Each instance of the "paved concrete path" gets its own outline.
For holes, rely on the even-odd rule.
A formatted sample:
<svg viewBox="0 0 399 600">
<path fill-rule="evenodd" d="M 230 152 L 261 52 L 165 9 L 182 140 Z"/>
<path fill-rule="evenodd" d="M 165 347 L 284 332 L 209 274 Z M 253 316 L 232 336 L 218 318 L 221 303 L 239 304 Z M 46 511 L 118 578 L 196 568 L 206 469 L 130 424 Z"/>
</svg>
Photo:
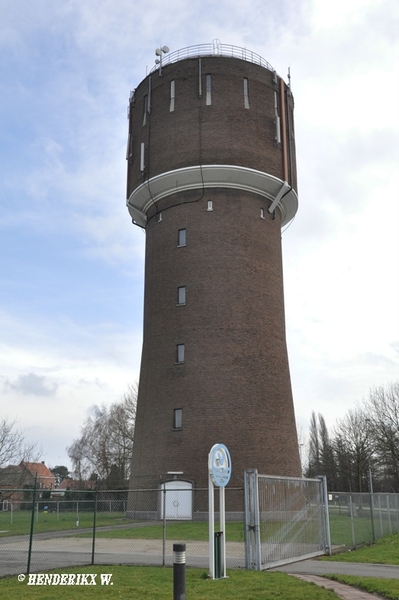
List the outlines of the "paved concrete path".
<svg viewBox="0 0 399 600">
<path fill-rule="evenodd" d="M 309 559 L 271 569 L 271 571 L 280 571 L 294 576 L 305 581 L 314 583 L 324 588 L 333 590 L 339 597 L 345 600 L 374 600 L 381 597 L 377 595 L 362 591 L 350 586 L 324 578 L 322 575 L 338 574 L 380 578 L 399 579 L 399 566 L 376 564 L 344 562 L 326 561 Z"/>
<path fill-rule="evenodd" d="M 342 562 L 315 560 L 311 559 L 285 565 L 270 570 L 275 571 L 281 571 L 292 574 L 300 574 L 325 575 L 332 574 L 353 575 L 366 577 L 387 578 L 399 579 L 399 566 L 366 563 Z"/>
<path fill-rule="evenodd" d="M 333 591 L 341 598 L 344 600 L 375 600 L 382 597 L 355 588 L 350 586 L 315 575 L 307 575 L 291 574 L 294 576 L 304 581 L 309 582 Z"/>
<path fill-rule="evenodd" d="M 344 600 L 374 600 L 380 597 L 349 586 L 323 578 L 322 575 L 339 574 L 399 579 L 399 567 L 390 565 L 377 565 L 361 563 L 338 562 L 308 559 L 270 569 L 272 571 L 281 571 L 333 591 Z M 70 531 L 39 534 L 34 536 L 31 571 L 41 571 L 51 568 L 90 564 L 91 558 L 92 542 L 91 538 L 76 538 Z M 162 564 L 162 540 L 151 540 L 104 538 L 96 539 L 96 564 L 144 564 L 157 565 Z M 26 569 L 27 559 L 28 536 L 0 538 L 0 576 L 24 573 Z M 208 561 L 208 542 L 188 542 L 187 546 L 190 566 L 207 567 Z M 244 544 L 228 542 L 228 568 L 245 568 L 245 559 Z M 171 566 L 173 561 L 172 542 L 168 540 L 164 564 Z"/>
<path fill-rule="evenodd" d="M 90 564 L 92 559 L 92 539 L 88 537 L 58 537 L 41 535 L 33 540 L 31 563 L 32 572 L 77 565 Z M 95 551 L 94 564 L 128 564 L 161 566 L 163 562 L 163 545 L 162 540 L 141 539 L 105 538 L 97 537 L 95 545 Z M 0 538 L 0 576 L 22 574 L 26 572 L 28 556 L 28 539 L 21 536 Z M 208 542 L 202 541 L 186 541 L 186 548 L 187 566 L 203 568 L 207 568 L 209 564 L 209 549 Z M 227 568 L 245 568 L 245 545 L 241 542 L 227 542 Z M 173 566 L 173 540 L 168 540 L 165 547 L 164 562 L 166 566 Z"/>
</svg>

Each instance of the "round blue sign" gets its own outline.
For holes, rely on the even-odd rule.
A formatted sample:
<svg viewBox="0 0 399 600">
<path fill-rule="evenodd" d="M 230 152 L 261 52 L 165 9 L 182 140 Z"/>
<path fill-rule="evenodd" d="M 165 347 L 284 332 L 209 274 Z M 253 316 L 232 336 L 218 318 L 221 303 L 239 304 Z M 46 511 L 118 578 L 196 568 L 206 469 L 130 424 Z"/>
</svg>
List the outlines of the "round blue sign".
<svg viewBox="0 0 399 600">
<path fill-rule="evenodd" d="M 230 479 L 232 470 L 230 453 L 224 444 L 215 444 L 212 448 L 209 454 L 209 473 L 214 484 L 218 487 L 225 487 L 228 483 Z"/>
</svg>

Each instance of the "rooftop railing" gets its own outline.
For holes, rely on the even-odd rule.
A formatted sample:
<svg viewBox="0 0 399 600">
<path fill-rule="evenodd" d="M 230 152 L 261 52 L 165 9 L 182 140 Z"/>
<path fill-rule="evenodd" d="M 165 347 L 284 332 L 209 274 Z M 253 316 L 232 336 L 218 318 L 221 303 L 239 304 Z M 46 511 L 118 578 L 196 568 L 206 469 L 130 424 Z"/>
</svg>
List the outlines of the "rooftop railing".
<svg viewBox="0 0 399 600">
<path fill-rule="evenodd" d="M 161 67 L 189 58 L 196 58 L 204 56 L 222 56 L 235 58 L 247 61 L 261 66 L 271 71 L 275 71 L 273 67 L 261 56 L 245 48 L 233 45 L 223 44 L 218 40 L 214 40 L 212 43 L 196 45 L 183 48 L 173 52 L 162 55 L 161 60 Z M 160 68 L 160 63 L 157 63 L 151 70 L 151 74 Z"/>
</svg>

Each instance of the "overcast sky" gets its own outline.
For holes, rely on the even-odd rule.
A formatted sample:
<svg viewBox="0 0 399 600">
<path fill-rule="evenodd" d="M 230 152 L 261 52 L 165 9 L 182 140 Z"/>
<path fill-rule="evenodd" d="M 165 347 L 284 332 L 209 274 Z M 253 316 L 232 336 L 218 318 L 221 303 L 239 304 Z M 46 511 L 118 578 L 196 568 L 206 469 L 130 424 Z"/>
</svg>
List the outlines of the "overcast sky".
<svg viewBox="0 0 399 600">
<path fill-rule="evenodd" d="M 65 448 L 75 439 L 92 406 L 119 400 L 129 384 L 138 381 L 142 335 L 143 274 L 145 234 L 131 223 L 125 204 L 127 115 L 128 96 L 154 64 L 156 46 L 167 45 L 173 50 L 218 39 L 223 43 L 245 47 L 263 56 L 285 80 L 290 65 L 295 111 L 299 196 L 299 213 L 283 235 L 287 336 L 296 413 L 299 426 L 307 430 L 312 410 L 322 413 L 330 427 L 373 387 L 399 380 L 399 237 L 398 0 L 203 0 L 158 2 L 147 0 L 0 0 L 0 391 L 0 417 L 16 418 L 29 440 L 40 443 L 46 465 L 71 465 Z"/>
</svg>

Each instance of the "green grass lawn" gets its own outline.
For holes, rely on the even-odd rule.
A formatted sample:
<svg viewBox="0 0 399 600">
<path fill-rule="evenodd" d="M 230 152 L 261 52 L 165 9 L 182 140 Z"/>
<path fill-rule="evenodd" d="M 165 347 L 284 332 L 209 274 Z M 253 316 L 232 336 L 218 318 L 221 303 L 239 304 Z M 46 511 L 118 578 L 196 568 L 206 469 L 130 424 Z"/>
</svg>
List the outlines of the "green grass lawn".
<svg viewBox="0 0 399 600">
<path fill-rule="evenodd" d="M 96 522 L 96 527 L 132 524 L 132 528 L 122 529 L 115 529 L 111 531 L 102 531 L 96 528 L 96 537 L 146 539 L 163 539 L 163 525 L 161 521 L 154 525 L 146 525 L 139 527 L 135 527 L 132 521 L 125 518 L 123 513 L 110 513 L 97 513 Z M 93 513 L 79 513 L 79 526 L 76 526 L 76 513 L 71 512 L 58 514 L 41 512 L 35 516 L 34 533 L 40 533 L 50 531 L 61 531 L 70 530 L 79 535 L 79 530 L 93 528 Z M 186 521 L 182 522 L 166 521 L 166 539 L 175 540 L 179 539 L 204 541 L 209 539 L 209 522 Z M 11 535 L 30 534 L 31 513 L 27 511 L 14 511 L 11 524 L 10 512 L 0 513 L 0 538 Z M 228 522 L 226 529 L 226 540 L 231 541 L 244 541 L 244 524 L 240 522 Z M 92 532 L 80 534 L 83 537 L 91 537 Z"/>
<path fill-rule="evenodd" d="M 377 594 L 384 598 L 391 600 L 397 600 L 399 597 L 399 579 L 388 579 L 365 577 L 360 577 L 345 575 L 330 575 L 329 579 L 335 580 L 368 592 Z"/>
<path fill-rule="evenodd" d="M 67 512 L 63 511 L 59 513 L 39 511 L 35 514 L 34 533 L 71 530 L 78 532 L 82 529 L 93 528 L 93 512 L 79 512 L 79 525 L 76 527 L 77 515 L 75 511 Z M 208 540 L 208 523 L 194 521 L 180 522 L 166 521 L 166 534 L 168 539 Z M 11 516 L 10 511 L 0 512 L 0 537 L 13 535 L 30 534 L 31 512 L 15 510 Z M 333 545 L 353 547 L 351 520 L 347 514 L 331 513 L 330 518 L 331 541 Z M 101 537 L 134 538 L 163 539 L 163 526 L 160 520 L 157 525 L 149 525 L 142 528 L 132 528 L 110 532 L 97 531 L 97 535 Z M 372 531 L 369 516 L 354 518 L 355 545 L 370 543 L 372 539 Z M 98 512 L 96 522 L 98 527 L 133 523 L 126 519 L 123 512 Z M 226 540 L 231 541 L 244 541 L 244 524 L 240 522 L 226 522 Z M 277 522 L 269 522 L 266 529 L 271 536 L 281 524 Z M 380 535 L 380 527 L 379 522 L 374 525 L 379 528 L 376 534 Z"/>
<path fill-rule="evenodd" d="M 93 512 L 80 512 L 78 516 L 79 526 L 76 525 L 77 520 L 77 516 L 76 512 L 60 512 L 57 516 L 57 512 L 50 512 L 46 513 L 42 511 L 35 513 L 34 526 L 34 532 L 37 533 L 51 531 L 63 531 L 61 530 L 92 528 L 94 515 Z M 14 535 L 29 534 L 31 523 L 31 511 L 14 511 L 12 514 L 8 511 L 0 512 L 0 537 Z M 97 514 L 96 519 L 97 526 L 126 524 L 132 521 L 127 520 L 122 512 L 102 512 Z"/>
<path fill-rule="evenodd" d="M 151 567 L 94 566 L 90 567 L 78 567 L 55 571 L 59 573 L 97 573 L 99 579 L 101 573 L 112 573 L 113 586 L 98 585 L 94 586 L 32 586 L 19 582 L 16 577 L 0 579 L 0 597 L 24 599 L 63 600 L 95 597 L 140 599 L 145 598 L 156 599 L 171 598 L 173 591 L 173 573 L 171 569 Z M 217 598 L 221 600 L 261 599 L 268 600 L 322 600 L 337 598 L 332 592 L 281 573 L 260 572 L 235 570 L 229 572 L 229 579 L 213 582 L 206 578 L 205 570 L 187 569 L 187 597 L 195 599 Z M 140 526 L 126 519 L 123 513 L 102 512 L 97 514 L 97 537 L 118 538 L 163 539 L 163 522 Z M 374 563 L 399 565 L 399 534 L 387 536 L 372 545 L 329 557 L 321 557 L 321 560 Z M 76 526 L 76 513 L 71 511 L 57 514 L 40 512 L 35 515 L 34 532 L 71 530 L 75 536 L 81 529 L 93 527 L 93 512 L 83 512 L 79 513 L 79 527 Z M 331 578 L 379 595 L 390 600 L 399 600 L 399 580 L 392 580 L 350 576 L 333 575 Z M 191 540 L 208 541 L 208 522 L 186 521 L 182 522 L 166 521 L 166 540 Z M 30 529 L 31 511 L 15 511 L 11 517 L 9 512 L 0 513 L 0 536 L 28 534 Z M 351 520 L 347 515 L 331 514 L 330 519 L 332 544 L 352 546 Z M 354 521 L 356 542 L 372 541 L 370 518 L 358 516 Z M 226 541 L 244 542 L 244 527 L 242 522 L 227 522 L 226 527 Z M 112 530 L 102 531 L 100 526 L 116 526 Z M 118 529 L 117 525 L 131 524 L 131 527 Z M 85 537 L 90 537 L 92 533 L 80 534 Z M 268 529 L 273 530 L 273 523 Z"/>
<path fill-rule="evenodd" d="M 68 573 L 77 574 L 90 573 L 97 574 L 97 586 L 35 586 L 27 585 L 27 580 L 20 582 L 14 577 L 0 579 L 0 596 L 8 599 L 29 600 L 36 598 L 42 600 L 74 600 L 96 598 L 109 598 L 134 600 L 147 598 L 159 600 L 170 599 L 173 593 L 173 569 L 158 567 L 98 566 L 78 567 L 52 571 L 52 573 Z M 282 573 L 230 570 L 226 580 L 212 581 L 207 578 L 207 570 L 189 568 L 187 572 L 187 598 L 193 599 L 244 600 L 332 600 L 338 597 L 332 592 Z M 399 534 L 385 537 L 374 544 L 357 550 L 322 558 L 331 561 L 362 562 L 399 565 Z M 382 579 L 341 575 L 332 575 L 330 578 L 379 595 L 390 600 L 397 600 L 399 596 L 399 579 Z M 207 524 L 200 522 L 185 522 L 183 523 L 167 523 L 168 539 L 207 539 Z M 127 531 L 138 537 L 143 537 L 143 530 L 148 530 L 148 539 L 152 531 L 152 536 L 158 538 L 163 525 L 140 527 L 101 533 L 114 538 L 116 532 L 126 535 Z M 242 540 L 242 523 L 229 523 L 231 539 Z M 100 574 L 112 574 L 112 585 L 100 585 Z"/>
<path fill-rule="evenodd" d="M 374 544 L 352 551 L 342 553 L 329 557 L 323 557 L 322 560 L 346 562 L 356 562 L 376 564 L 382 564 L 399 565 L 399 534 L 387 536 Z M 382 579 L 367 577 L 361 577 L 345 575 L 332 575 L 328 578 L 365 590 L 369 592 L 378 594 L 384 598 L 395 600 L 399 599 L 399 579 Z"/>
<path fill-rule="evenodd" d="M 178 522 L 166 521 L 166 539 L 173 540 L 186 540 L 207 541 L 209 538 L 209 526 L 207 522 L 196 522 L 192 521 Z M 96 530 L 96 537 L 107 538 L 132 539 L 163 539 L 163 526 L 160 522 L 159 524 L 121 529 L 115 529 L 107 531 Z M 226 524 L 226 541 L 245 542 L 244 524 L 241 522 L 230 522 Z M 92 534 L 82 534 L 82 537 L 90 537 Z"/>
<path fill-rule="evenodd" d="M 361 513 L 359 510 L 357 515 L 352 522 L 347 510 L 339 513 L 333 510 L 329 512 L 329 516 L 332 545 L 344 545 L 349 548 L 363 544 L 371 543 L 373 540 L 373 533 L 371 521 L 370 512 L 366 506 Z M 397 530 L 397 525 L 396 518 L 392 517 L 391 524 L 386 512 L 381 515 L 375 508 L 374 513 L 374 524 L 375 534 L 377 538 L 381 538 Z"/>
<path fill-rule="evenodd" d="M 349 547 L 371 542 L 373 538 L 372 533 L 371 521 L 369 517 L 356 517 L 353 521 L 354 537 L 355 543 L 353 543 L 352 534 L 352 526 L 350 517 L 345 515 L 331 514 L 329 515 L 330 525 L 331 541 L 333 545 L 343 545 Z"/>
<path fill-rule="evenodd" d="M 352 551 L 336 554 L 330 557 L 322 557 L 323 560 L 353 562 L 362 562 L 380 564 L 384 564 L 399 565 L 399 534 L 393 534 L 379 540 L 374 544 L 357 549 Z"/>
<path fill-rule="evenodd" d="M 20 583 L 16 577 L 0 579 L 0 596 L 12 600 L 67 600 L 94 599 L 143 600 L 170 600 L 173 596 L 173 570 L 169 568 L 145 567 L 94 566 L 52 571 L 52 573 L 98 573 L 96 581 L 100 579 L 100 574 L 112 574 L 112 585 L 101 585 L 99 580 L 96 586 L 29 586 L 25 581 Z M 338 598 L 335 594 L 311 583 L 303 582 L 286 574 L 236 570 L 228 572 L 228 579 L 218 580 L 208 580 L 206 571 L 199 569 L 186 569 L 186 594 L 188 600 L 208 600 L 217 598 L 219 600 L 333 600 Z"/>
</svg>

